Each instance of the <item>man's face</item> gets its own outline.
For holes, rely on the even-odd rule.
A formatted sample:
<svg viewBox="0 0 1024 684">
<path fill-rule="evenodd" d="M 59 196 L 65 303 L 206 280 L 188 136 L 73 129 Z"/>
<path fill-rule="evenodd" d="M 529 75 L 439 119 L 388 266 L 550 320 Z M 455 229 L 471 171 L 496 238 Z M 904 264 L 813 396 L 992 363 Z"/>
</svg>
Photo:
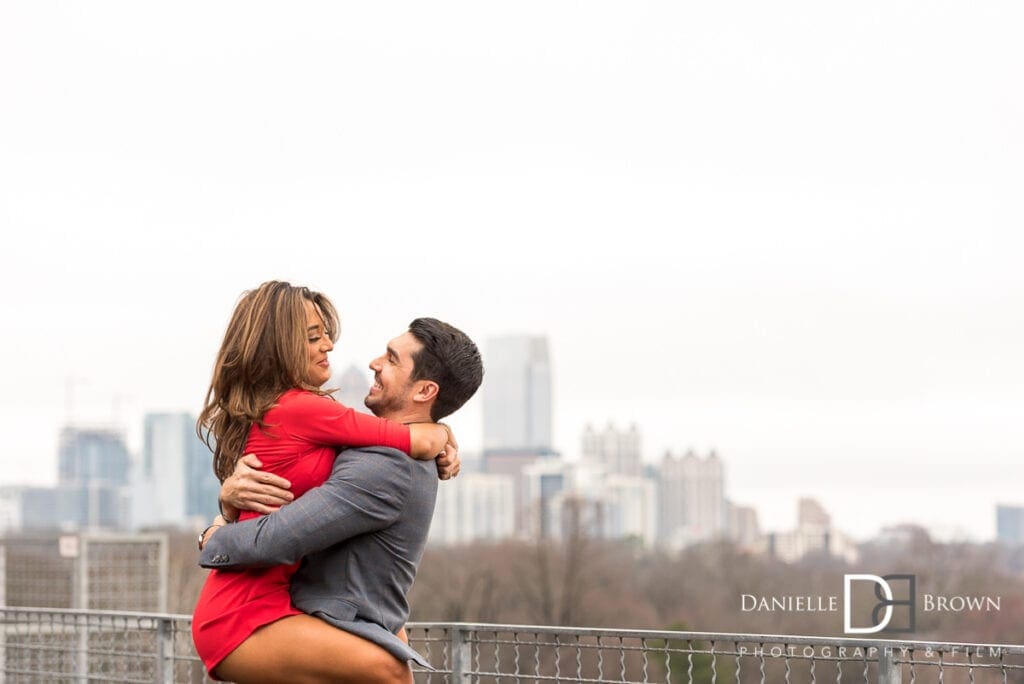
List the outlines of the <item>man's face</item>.
<svg viewBox="0 0 1024 684">
<path fill-rule="evenodd" d="M 414 383 L 411 379 L 414 367 L 413 355 L 422 349 L 422 345 L 409 331 L 389 341 L 384 354 L 372 361 L 369 366 L 374 372 L 374 382 L 364 401 L 365 405 L 376 415 L 383 416 L 404 410 L 412 403 L 412 397 L 415 393 Z"/>
</svg>

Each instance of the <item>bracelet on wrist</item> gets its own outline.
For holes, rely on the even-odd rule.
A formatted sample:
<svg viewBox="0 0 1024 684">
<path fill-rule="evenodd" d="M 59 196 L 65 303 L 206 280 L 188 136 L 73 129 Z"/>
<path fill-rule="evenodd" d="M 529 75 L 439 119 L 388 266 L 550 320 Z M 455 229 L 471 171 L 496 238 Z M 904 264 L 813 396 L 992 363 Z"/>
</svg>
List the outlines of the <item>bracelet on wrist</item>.
<svg viewBox="0 0 1024 684">
<path fill-rule="evenodd" d="M 198 547 L 201 552 L 203 550 L 204 542 L 206 535 L 212 530 L 220 527 L 224 525 L 215 523 L 209 526 L 199 533 L 198 540 Z"/>
</svg>

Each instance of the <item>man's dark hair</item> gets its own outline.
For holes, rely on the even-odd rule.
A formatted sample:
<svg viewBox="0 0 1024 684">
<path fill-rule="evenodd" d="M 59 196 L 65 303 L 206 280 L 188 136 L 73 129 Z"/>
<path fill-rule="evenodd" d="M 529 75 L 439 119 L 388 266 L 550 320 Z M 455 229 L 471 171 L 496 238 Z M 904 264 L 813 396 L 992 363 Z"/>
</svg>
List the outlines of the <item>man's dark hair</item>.
<svg viewBox="0 0 1024 684">
<path fill-rule="evenodd" d="M 449 415 L 461 407 L 477 390 L 481 384 L 484 372 L 480 353 L 474 342 L 463 332 L 448 324 L 433 318 L 417 318 L 410 323 L 409 332 L 424 346 L 412 356 L 414 365 L 411 377 L 413 381 L 426 379 L 436 382 L 440 388 L 431 410 L 431 419 L 437 421 Z"/>
</svg>

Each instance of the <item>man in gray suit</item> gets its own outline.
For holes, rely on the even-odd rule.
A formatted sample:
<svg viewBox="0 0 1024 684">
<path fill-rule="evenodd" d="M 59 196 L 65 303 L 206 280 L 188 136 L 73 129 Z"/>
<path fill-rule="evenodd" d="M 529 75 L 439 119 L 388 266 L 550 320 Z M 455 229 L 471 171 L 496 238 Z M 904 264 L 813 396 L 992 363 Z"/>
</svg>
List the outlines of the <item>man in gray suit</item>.
<svg viewBox="0 0 1024 684">
<path fill-rule="evenodd" d="M 410 659 L 429 667 L 426 661 L 398 637 L 410 613 L 406 598 L 423 552 L 435 502 L 438 472 L 434 462 L 415 460 L 396 450 L 373 447 L 345 450 L 337 456 L 329 480 L 270 515 L 240 523 L 214 527 L 203 534 L 200 565 L 207 568 L 257 567 L 304 561 L 290 584 L 293 606 L 381 647 L 404 664 Z M 386 352 L 370 364 L 376 378 L 364 403 L 378 416 L 401 422 L 436 422 L 461 407 L 475 392 L 482 381 L 483 369 L 478 348 L 464 333 L 435 319 L 414 319 L 407 332 L 389 342 Z M 254 487 L 274 493 L 273 485 L 287 482 L 241 466 L 245 473 L 229 478 L 221 492 L 226 514 L 236 517 L 237 508 L 259 508 L 250 498 Z"/>
</svg>

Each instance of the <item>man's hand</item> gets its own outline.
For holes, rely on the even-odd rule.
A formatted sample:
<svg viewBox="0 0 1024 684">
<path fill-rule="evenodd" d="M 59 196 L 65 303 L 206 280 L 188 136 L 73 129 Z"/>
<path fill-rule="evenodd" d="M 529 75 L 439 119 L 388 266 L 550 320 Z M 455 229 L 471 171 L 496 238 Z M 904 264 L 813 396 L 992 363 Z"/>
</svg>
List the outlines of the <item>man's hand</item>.
<svg viewBox="0 0 1024 684">
<path fill-rule="evenodd" d="M 456 477 L 460 469 L 460 459 L 458 453 L 458 446 L 451 429 L 446 425 L 442 424 L 448 432 L 448 442 L 445 446 L 444 452 L 438 455 L 435 461 L 438 472 L 439 479 L 446 480 Z"/>
<path fill-rule="evenodd" d="M 291 485 L 289 481 L 273 474 L 260 470 L 262 463 L 254 454 L 247 454 L 236 462 L 234 472 L 222 484 L 219 498 L 223 514 L 232 521 L 237 520 L 239 510 L 250 510 L 266 514 L 271 513 L 295 498 L 289 490 Z"/>
</svg>

